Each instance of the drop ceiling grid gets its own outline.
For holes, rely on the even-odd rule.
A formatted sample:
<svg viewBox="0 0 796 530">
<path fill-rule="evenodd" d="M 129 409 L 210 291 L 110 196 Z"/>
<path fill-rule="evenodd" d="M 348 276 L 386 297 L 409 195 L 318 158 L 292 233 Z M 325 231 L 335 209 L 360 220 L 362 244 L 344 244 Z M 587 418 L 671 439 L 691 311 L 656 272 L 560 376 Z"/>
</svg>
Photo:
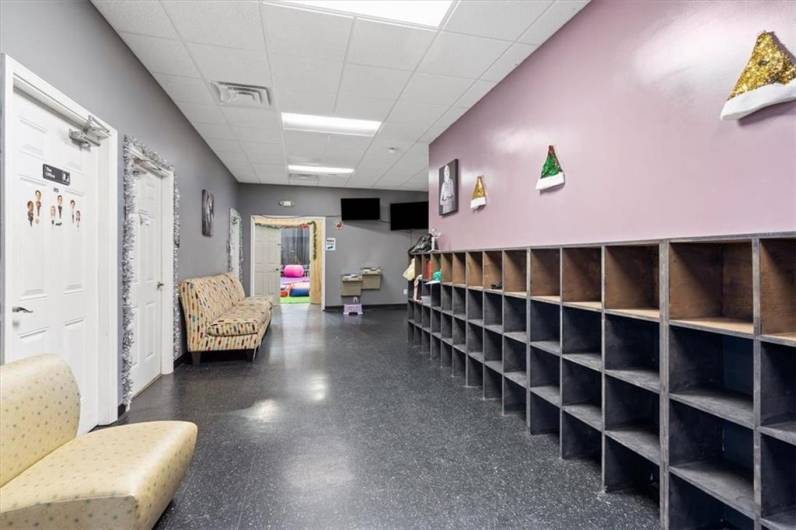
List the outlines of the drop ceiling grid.
<svg viewBox="0 0 796 530">
<path fill-rule="evenodd" d="M 537 1 L 455 0 L 437 29 L 277 2 L 229 1 L 194 5 L 189 9 L 174 0 L 151 2 L 92 0 L 236 178 L 241 182 L 301 184 L 288 181 L 286 165 L 292 161 L 356 168 L 352 176 L 317 179 L 320 185 L 427 190 L 428 143 L 444 131 L 540 45 L 581 9 L 589 0 L 549 0 Z M 324 134 L 323 149 L 312 151 L 310 142 L 288 142 L 278 112 L 303 109 L 316 110 L 348 117 L 381 115 L 384 123 L 376 135 L 361 142 Z M 210 82 L 219 80 L 269 85 L 275 97 L 273 110 L 263 112 L 206 104 L 216 99 Z M 297 39 L 290 27 L 303 23 L 318 28 L 319 42 Z M 286 31 L 282 42 L 275 42 L 267 20 L 269 11 Z M 312 77 L 329 88 L 288 91 L 285 87 L 300 88 Z M 358 71 L 358 82 L 352 85 L 345 80 Z M 373 46 L 381 40 L 396 46 Z M 292 83 L 279 81 L 293 75 Z M 393 145 L 398 154 L 387 151 Z"/>
</svg>

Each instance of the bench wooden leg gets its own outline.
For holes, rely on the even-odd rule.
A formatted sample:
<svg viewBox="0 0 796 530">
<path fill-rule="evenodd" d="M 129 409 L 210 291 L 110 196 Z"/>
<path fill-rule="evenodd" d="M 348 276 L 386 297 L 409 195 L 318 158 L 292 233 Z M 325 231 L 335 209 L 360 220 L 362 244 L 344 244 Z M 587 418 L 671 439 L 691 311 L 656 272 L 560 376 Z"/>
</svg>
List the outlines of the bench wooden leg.
<svg viewBox="0 0 796 530">
<path fill-rule="evenodd" d="M 201 361 L 201 352 L 191 352 L 192 360 L 192 365 L 196 366 L 200 365 Z"/>
</svg>

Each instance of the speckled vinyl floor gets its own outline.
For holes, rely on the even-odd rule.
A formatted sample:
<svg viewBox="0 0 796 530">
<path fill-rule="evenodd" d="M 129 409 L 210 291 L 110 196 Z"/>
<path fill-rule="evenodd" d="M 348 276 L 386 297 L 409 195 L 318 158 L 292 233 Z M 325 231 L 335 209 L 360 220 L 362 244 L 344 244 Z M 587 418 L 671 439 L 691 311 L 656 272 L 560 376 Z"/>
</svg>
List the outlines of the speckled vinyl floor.
<svg viewBox="0 0 796 530">
<path fill-rule="evenodd" d="M 600 493 L 600 466 L 587 461 L 559 460 L 557 436 L 530 436 L 518 416 L 500 416 L 498 402 L 481 400 L 481 389 L 464 389 L 462 378 L 452 378 L 418 353 L 407 350 L 405 310 L 370 310 L 362 317 L 346 317 L 301 306 L 284 306 L 278 309 L 259 356 L 252 365 L 240 358 L 212 357 L 199 368 L 182 364 L 173 375 L 163 377 L 137 397 L 124 421 L 133 422 L 159 419 L 184 419 L 198 423 L 199 437 L 194 461 L 175 499 L 158 524 L 158 528 L 223 529 L 248 528 L 584 528 L 627 529 L 658 528 L 656 503 L 637 495 Z"/>
</svg>

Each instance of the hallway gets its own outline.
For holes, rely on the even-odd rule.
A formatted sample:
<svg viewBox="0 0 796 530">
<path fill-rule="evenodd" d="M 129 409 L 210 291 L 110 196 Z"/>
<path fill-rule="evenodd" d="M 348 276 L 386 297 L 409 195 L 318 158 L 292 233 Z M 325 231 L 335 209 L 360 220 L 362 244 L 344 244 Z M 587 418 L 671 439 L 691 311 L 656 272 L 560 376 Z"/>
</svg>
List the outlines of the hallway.
<svg viewBox="0 0 796 530">
<path fill-rule="evenodd" d="M 448 377 L 417 352 L 407 352 L 405 310 L 370 310 L 361 318 L 343 318 L 339 313 L 323 313 L 315 307 L 283 306 L 277 311 L 258 358 L 251 364 L 239 359 L 216 362 L 212 356 L 198 368 L 182 364 L 172 376 L 164 376 L 135 400 L 125 422 L 165 419 L 184 419 L 198 423 L 199 435 L 194 462 L 176 498 L 159 523 L 158 528 L 509 528 L 658 528 L 656 503 L 621 494 L 601 495 L 599 467 L 584 461 L 559 461 L 557 436 L 529 436 L 519 418 L 496 415 L 496 403 L 482 400 L 480 390 L 463 388 L 463 380 Z"/>
</svg>

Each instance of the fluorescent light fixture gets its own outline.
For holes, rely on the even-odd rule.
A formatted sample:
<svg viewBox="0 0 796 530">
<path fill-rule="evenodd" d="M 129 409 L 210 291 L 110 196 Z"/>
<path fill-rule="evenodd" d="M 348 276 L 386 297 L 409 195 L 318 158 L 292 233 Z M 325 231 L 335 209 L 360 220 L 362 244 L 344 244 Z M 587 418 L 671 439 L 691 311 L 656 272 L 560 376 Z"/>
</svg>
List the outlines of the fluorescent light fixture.
<svg viewBox="0 0 796 530">
<path fill-rule="evenodd" d="M 334 175 L 343 175 L 352 174 L 355 170 L 352 168 L 328 167 L 321 166 L 301 165 L 290 164 L 288 167 L 288 171 L 292 173 L 305 174 Z"/>
<path fill-rule="evenodd" d="M 373 136 L 379 128 L 382 123 L 378 121 L 342 118 L 338 117 L 291 113 L 282 113 L 282 120 L 285 130 L 292 130 L 321 133 L 354 135 L 363 136 Z"/>
<path fill-rule="evenodd" d="M 452 0 L 289 0 L 290 3 L 304 6 L 353 14 L 400 22 L 433 27 L 438 27 L 449 10 Z"/>
</svg>

